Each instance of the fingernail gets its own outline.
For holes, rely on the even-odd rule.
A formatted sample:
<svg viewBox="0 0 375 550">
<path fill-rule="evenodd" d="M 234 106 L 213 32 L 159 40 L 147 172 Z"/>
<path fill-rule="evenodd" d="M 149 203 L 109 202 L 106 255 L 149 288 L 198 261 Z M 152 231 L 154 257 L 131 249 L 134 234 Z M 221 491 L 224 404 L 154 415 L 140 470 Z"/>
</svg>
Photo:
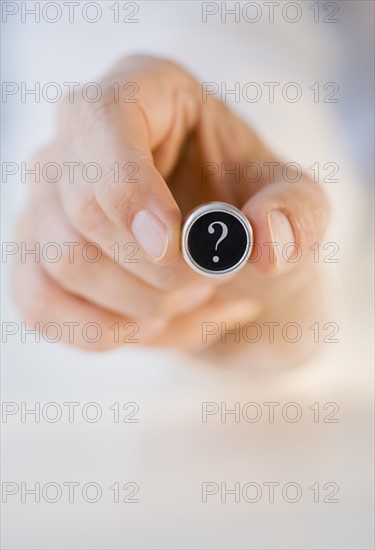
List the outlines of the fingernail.
<svg viewBox="0 0 375 550">
<path fill-rule="evenodd" d="M 293 230 L 287 216 L 278 210 L 271 210 L 268 215 L 268 220 L 272 241 L 279 244 L 274 245 L 277 267 L 282 268 L 287 264 L 290 257 L 295 251 L 295 247 L 291 246 L 285 246 L 288 245 L 295 244 L 295 238 Z"/>
<path fill-rule="evenodd" d="M 167 250 L 169 241 L 169 235 L 167 230 L 157 217 L 147 210 L 140 210 L 135 215 L 132 222 L 131 229 L 134 236 L 140 245 L 149 256 L 155 261 L 162 259 Z"/>
</svg>

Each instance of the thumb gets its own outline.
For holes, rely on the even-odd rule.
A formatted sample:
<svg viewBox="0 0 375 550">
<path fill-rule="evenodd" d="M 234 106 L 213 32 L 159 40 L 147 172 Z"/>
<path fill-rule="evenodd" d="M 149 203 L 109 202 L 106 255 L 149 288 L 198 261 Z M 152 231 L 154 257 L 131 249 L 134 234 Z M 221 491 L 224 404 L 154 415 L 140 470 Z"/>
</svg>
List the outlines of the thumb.
<svg viewBox="0 0 375 550">
<path fill-rule="evenodd" d="M 271 275 L 277 275 L 288 271 L 294 268 L 312 254 L 311 246 L 316 242 L 320 242 L 323 236 L 327 222 L 329 209 L 327 200 L 320 186 L 305 178 L 297 183 L 283 182 L 277 182 L 266 185 L 246 202 L 242 210 L 251 223 L 254 231 L 254 245 L 250 260 L 251 267 L 260 273 Z"/>
</svg>

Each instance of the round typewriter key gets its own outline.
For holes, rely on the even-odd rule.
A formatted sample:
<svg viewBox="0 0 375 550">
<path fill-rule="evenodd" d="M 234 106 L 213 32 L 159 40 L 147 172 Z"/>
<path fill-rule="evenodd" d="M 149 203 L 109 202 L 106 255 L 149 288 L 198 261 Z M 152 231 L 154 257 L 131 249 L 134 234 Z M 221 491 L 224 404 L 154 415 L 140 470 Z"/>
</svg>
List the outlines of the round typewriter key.
<svg viewBox="0 0 375 550">
<path fill-rule="evenodd" d="M 231 273 L 238 270 L 244 266 L 250 255 L 253 242 L 253 235 L 250 223 L 241 211 L 229 204 L 218 202 L 213 202 L 199 206 L 190 213 L 184 224 L 182 232 L 182 250 L 184 259 L 196 271 L 207 276 L 219 276 Z"/>
</svg>

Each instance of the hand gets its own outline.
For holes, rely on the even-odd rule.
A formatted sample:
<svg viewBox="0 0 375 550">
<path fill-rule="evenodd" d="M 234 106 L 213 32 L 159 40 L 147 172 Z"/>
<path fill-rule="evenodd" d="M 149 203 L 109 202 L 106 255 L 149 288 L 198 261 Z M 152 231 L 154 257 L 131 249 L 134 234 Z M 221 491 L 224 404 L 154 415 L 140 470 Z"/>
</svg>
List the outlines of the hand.
<svg viewBox="0 0 375 550">
<path fill-rule="evenodd" d="M 40 262 L 18 263 L 14 273 L 15 296 L 23 316 L 29 324 L 57 322 L 62 330 L 62 339 L 88 349 L 102 350 L 121 345 L 132 332 L 140 344 L 171 345 L 195 350 L 202 346 L 202 321 L 226 322 L 227 326 L 257 318 L 277 304 L 278 311 L 287 303 L 291 305 L 297 292 L 312 285 L 311 267 L 306 264 L 310 246 L 323 236 L 328 210 L 327 203 L 321 188 L 306 177 L 295 183 L 283 181 L 280 162 L 259 139 L 251 129 L 222 103 L 210 96 L 203 103 L 201 85 L 179 66 L 163 60 L 135 56 L 120 62 L 102 82 L 102 89 L 108 90 L 98 103 L 65 101 L 61 110 L 56 139 L 34 159 L 42 165 L 57 162 L 63 174 L 57 183 L 30 181 L 30 193 L 27 208 L 19 224 L 19 238 L 31 247 L 38 243 L 43 251 L 50 242 L 58 243 L 62 252 L 58 261 L 52 262 L 42 253 Z M 253 226 L 255 243 L 254 254 L 262 256 L 237 274 L 219 279 L 206 278 L 192 271 L 182 259 L 180 243 L 182 217 L 197 205 L 214 200 L 231 203 L 242 210 Z M 220 177 L 220 171 L 204 178 L 202 169 L 209 163 L 244 166 L 251 161 L 262 166 L 264 162 L 279 162 L 273 183 L 265 174 L 254 184 L 244 177 L 238 182 Z M 138 102 L 130 103 L 115 100 L 109 88 L 113 82 L 136 83 Z M 281 252 L 284 244 L 298 243 L 304 260 L 293 264 Z M 81 170 L 94 162 L 101 167 L 101 177 L 84 175 Z M 102 332 L 98 341 L 86 330 L 91 322 L 100 325 Z M 68 163 L 79 163 L 73 182 Z M 271 259 L 269 243 L 279 242 Z M 113 177 L 118 166 L 118 177 Z"/>
</svg>

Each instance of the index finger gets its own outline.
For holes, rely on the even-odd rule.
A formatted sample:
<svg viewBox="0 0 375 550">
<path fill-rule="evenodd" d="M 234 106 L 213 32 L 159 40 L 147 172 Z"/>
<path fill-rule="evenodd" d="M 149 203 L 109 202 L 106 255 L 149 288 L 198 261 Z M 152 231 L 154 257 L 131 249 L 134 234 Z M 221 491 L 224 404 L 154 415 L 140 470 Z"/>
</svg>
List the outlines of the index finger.
<svg viewBox="0 0 375 550">
<path fill-rule="evenodd" d="M 68 116 L 69 132 L 80 161 L 86 163 L 95 161 L 102 168 L 101 177 L 92 184 L 96 199 L 110 221 L 118 227 L 130 231 L 153 261 L 170 262 L 178 258 L 181 221 L 180 210 L 165 181 L 155 166 L 152 151 L 165 143 L 162 162 L 172 164 L 177 156 L 179 148 L 186 134 L 197 122 L 200 101 L 199 86 L 192 77 L 172 63 L 140 57 L 131 58 L 115 68 L 110 78 L 121 78 L 121 82 L 135 82 L 138 90 L 138 102 L 128 103 L 114 100 L 112 93 L 106 95 L 97 103 L 81 103 L 71 109 Z M 135 177 L 124 179 L 123 170 L 130 162 L 135 168 Z M 165 139 L 171 135 L 174 139 Z M 114 177 L 116 169 L 118 177 Z"/>
</svg>

